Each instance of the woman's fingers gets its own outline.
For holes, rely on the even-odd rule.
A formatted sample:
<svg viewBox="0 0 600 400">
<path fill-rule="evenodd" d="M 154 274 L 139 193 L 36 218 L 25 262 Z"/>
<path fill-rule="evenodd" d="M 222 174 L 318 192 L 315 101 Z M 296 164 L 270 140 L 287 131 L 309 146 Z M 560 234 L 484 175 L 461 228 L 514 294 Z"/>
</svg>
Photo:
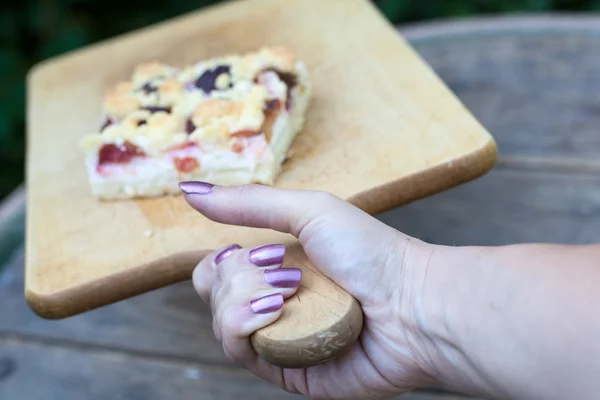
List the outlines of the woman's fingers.
<svg viewBox="0 0 600 400">
<path fill-rule="evenodd" d="M 295 293 L 301 281 L 302 273 L 298 268 L 281 268 L 284 257 L 285 249 L 284 245 L 274 244 L 248 249 L 242 249 L 237 246 L 229 246 L 206 257 L 196 268 L 193 276 L 194 286 L 201 298 L 210 303 L 213 316 L 213 330 L 217 338 L 222 341 L 225 353 L 232 360 L 243 363 L 251 362 L 257 357 L 248 339 L 253 332 L 274 322 L 280 317 L 285 300 Z"/>
<path fill-rule="evenodd" d="M 219 304 L 216 310 L 223 348 L 226 355 L 231 360 L 245 365 L 256 358 L 256 354 L 249 341 L 249 337 L 253 332 L 274 322 L 281 316 L 284 303 L 283 295 L 275 289 L 269 293 L 262 292 L 252 293 L 248 292 L 243 295 L 238 295 L 227 304 Z"/>
<path fill-rule="evenodd" d="M 285 246 L 282 244 L 270 244 L 248 249 L 240 249 L 219 260 L 215 261 L 218 279 L 225 279 L 235 272 L 239 271 L 240 267 L 248 269 L 265 268 L 277 268 L 282 266 L 285 254 Z"/>
<path fill-rule="evenodd" d="M 214 286 L 218 289 L 213 289 L 213 303 L 215 312 L 219 307 L 235 297 L 244 293 L 259 294 L 265 294 L 274 293 L 273 289 L 278 289 L 285 299 L 294 294 L 300 282 L 302 274 L 301 270 L 297 268 L 259 268 L 245 264 L 235 264 L 236 272 L 229 269 L 230 273 L 222 281 Z M 234 264 L 236 260 L 231 260 L 230 264 Z"/>
<path fill-rule="evenodd" d="M 212 302 L 216 293 L 219 289 L 222 281 L 241 268 L 276 268 L 281 267 L 285 253 L 285 246 L 281 244 L 273 244 L 261 246 L 250 249 L 242 249 L 239 245 L 235 244 L 208 255 L 198 264 L 193 273 L 193 283 L 197 292 L 204 302 L 209 303 L 213 309 Z"/>
<path fill-rule="evenodd" d="M 241 266 L 239 270 L 227 276 L 215 298 L 215 317 L 225 353 L 231 360 L 244 364 L 253 362 L 257 356 L 250 344 L 249 337 L 252 333 L 276 321 L 281 315 L 285 300 L 295 293 L 300 283 L 302 270 L 289 268 L 284 269 L 280 268 L 270 269 Z"/>
<path fill-rule="evenodd" d="M 233 244 L 209 254 L 203 258 L 193 271 L 192 280 L 195 289 L 200 297 L 205 303 L 210 304 L 210 296 L 212 288 L 218 277 L 217 264 L 241 248 L 238 244 Z"/>
</svg>

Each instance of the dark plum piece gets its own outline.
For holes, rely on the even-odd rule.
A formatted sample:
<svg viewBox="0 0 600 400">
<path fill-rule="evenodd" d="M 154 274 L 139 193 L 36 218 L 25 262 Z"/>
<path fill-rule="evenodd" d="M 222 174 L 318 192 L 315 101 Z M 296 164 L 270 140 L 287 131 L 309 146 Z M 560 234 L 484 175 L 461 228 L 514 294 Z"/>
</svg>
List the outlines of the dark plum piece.
<svg viewBox="0 0 600 400">
<path fill-rule="evenodd" d="M 196 128 L 196 127 L 192 121 L 190 120 L 192 119 L 188 119 L 186 122 L 185 130 L 188 135 L 192 133 Z"/>
<path fill-rule="evenodd" d="M 205 93 L 208 94 L 216 89 L 216 80 L 219 75 L 224 73 L 230 75 L 230 67 L 226 65 L 220 65 L 213 69 L 205 71 L 195 82 L 195 86 L 200 89 Z M 228 86 L 231 87 L 231 82 Z"/>
<path fill-rule="evenodd" d="M 149 94 L 157 91 L 158 89 L 157 87 L 148 82 L 146 82 L 141 88 L 145 94 Z"/>
<path fill-rule="evenodd" d="M 150 106 L 149 106 L 146 106 L 141 108 L 150 112 L 150 113 L 154 113 L 162 111 L 162 112 L 171 113 L 171 107 Z"/>
</svg>

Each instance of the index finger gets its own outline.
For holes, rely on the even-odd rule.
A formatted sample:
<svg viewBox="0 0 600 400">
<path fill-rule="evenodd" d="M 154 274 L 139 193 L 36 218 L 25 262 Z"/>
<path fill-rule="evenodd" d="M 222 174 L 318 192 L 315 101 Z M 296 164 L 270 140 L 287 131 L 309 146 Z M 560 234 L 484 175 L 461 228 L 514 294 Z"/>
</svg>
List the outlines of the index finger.
<svg viewBox="0 0 600 400">
<path fill-rule="evenodd" d="M 205 303 L 210 304 L 211 293 L 214 286 L 218 279 L 218 273 L 217 264 L 241 248 L 238 244 L 234 244 L 223 248 L 222 248 L 209 254 L 200 261 L 193 271 L 192 280 L 194 288 L 200 297 Z"/>
</svg>

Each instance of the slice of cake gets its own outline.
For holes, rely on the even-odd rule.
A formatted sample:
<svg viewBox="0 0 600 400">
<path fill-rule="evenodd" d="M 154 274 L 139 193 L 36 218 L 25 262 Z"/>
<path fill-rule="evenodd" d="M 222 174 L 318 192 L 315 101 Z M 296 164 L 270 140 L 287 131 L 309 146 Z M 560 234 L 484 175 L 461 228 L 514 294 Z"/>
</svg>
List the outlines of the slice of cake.
<svg viewBox="0 0 600 400">
<path fill-rule="evenodd" d="M 135 69 L 129 81 L 119 83 L 109 90 L 104 99 L 104 115 L 100 130 L 83 138 L 81 143 L 93 196 L 103 199 L 117 199 L 158 196 L 179 193 L 178 183 L 183 180 L 199 180 L 221 185 L 236 185 L 248 183 L 273 184 L 279 172 L 293 141 L 303 126 L 310 95 L 310 85 L 306 67 L 286 48 L 274 47 L 243 55 L 231 55 L 202 61 L 194 65 L 181 69 L 158 62 L 144 63 Z"/>
</svg>

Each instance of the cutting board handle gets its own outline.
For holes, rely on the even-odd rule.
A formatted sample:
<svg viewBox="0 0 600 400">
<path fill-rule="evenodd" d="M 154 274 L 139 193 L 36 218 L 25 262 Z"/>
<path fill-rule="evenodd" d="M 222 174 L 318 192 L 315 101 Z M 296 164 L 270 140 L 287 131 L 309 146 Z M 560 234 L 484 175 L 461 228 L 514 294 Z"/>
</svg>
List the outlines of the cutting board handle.
<svg viewBox="0 0 600 400">
<path fill-rule="evenodd" d="M 274 323 L 255 332 L 251 337 L 252 345 L 259 355 L 271 364 L 286 368 L 304 368 L 330 361 L 343 353 L 356 342 L 361 331 L 363 322 L 362 310 L 357 300 L 333 281 L 321 273 L 309 260 L 298 242 L 286 243 L 286 254 L 282 268 L 294 267 L 303 269 L 301 285 L 295 295 L 286 300 L 281 317 Z"/>
</svg>

